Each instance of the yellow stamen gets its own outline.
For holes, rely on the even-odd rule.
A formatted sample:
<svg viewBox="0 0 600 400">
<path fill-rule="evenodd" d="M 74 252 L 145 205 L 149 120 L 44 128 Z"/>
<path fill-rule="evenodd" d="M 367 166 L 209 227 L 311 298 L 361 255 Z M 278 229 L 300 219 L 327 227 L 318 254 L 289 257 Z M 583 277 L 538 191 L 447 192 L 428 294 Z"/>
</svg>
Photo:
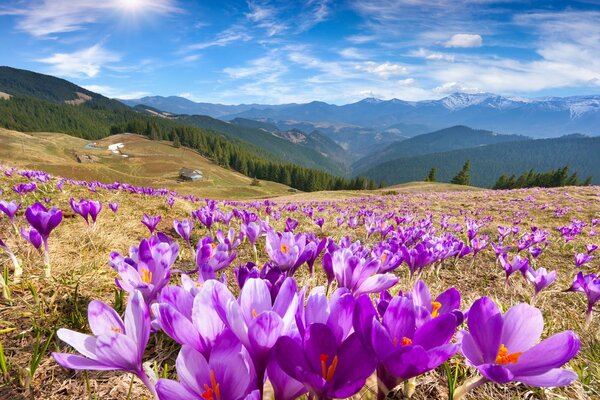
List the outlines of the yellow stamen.
<svg viewBox="0 0 600 400">
<path fill-rule="evenodd" d="M 142 269 L 142 278 L 141 276 L 142 281 L 148 284 L 152 282 L 152 272 L 151 272 L 147 269 Z"/>
<path fill-rule="evenodd" d="M 121 333 L 121 328 L 119 327 L 111 327 L 111 331 L 118 333 Z"/>
<path fill-rule="evenodd" d="M 280 247 L 283 254 L 287 254 L 287 246 L 284 244 L 283 243 Z"/>
<path fill-rule="evenodd" d="M 432 305 L 433 309 L 431 314 L 432 318 L 437 318 L 435 317 L 439 316 L 439 311 L 442 305 L 440 302 L 433 301 L 431 304 Z"/>
<path fill-rule="evenodd" d="M 381 257 L 381 261 L 385 263 L 385 260 L 386 262 L 388 256 L 387 253 L 383 253 Z"/>
<path fill-rule="evenodd" d="M 518 360 L 518 359 L 523 353 L 521 352 L 509 353 L 508 349 L 506 348 L 504 344 L 501 344 L 501 345 L 496 358 L 496 364 L 506 365 L 507 364 L 511 363 L 516 364 Z"/>
</svg>

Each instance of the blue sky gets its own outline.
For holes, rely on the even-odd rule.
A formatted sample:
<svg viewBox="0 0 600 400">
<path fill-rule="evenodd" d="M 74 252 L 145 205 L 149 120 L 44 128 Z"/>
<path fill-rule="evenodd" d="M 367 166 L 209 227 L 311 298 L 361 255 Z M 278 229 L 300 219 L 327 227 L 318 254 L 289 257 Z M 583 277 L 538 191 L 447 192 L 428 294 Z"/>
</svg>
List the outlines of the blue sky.
<svg viewBox="0 0 600 400">
<path fill-rule="evenodd" d="M 56 75 L 111 97 L 132 98 L 148 95 L 179 95 L 193 100 L 231 104 L 256 102 L 272 104 L 318 100 L 342 104 L 370 97 L 416 100 L 440 98 L 452 92 L 492 92 L 505 95 L 526 97 L 600 94 L 600 0 L 574 2 L 546 1 L 471 0 L 467 1 L 421 0 L 192 1 L 174 0 L 64 0 L 14 1 L 0 0 L 0 64 Z"/>
</svg>

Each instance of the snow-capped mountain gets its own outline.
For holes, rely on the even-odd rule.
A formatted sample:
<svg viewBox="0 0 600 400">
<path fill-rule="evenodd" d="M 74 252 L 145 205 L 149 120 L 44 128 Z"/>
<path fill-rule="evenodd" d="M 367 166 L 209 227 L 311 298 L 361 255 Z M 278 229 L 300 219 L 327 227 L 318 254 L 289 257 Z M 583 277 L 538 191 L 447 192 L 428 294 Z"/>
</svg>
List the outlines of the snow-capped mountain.
<svg viewBox="0 0 600 400">
<path fill-rule="evenodd" d="M 278 123 L 305 123 L 313 127 L 344 124 L 371 130 L 377 135 L 393 127 L 395 134 L 410 136 L 456 125 L 466 125 L 474 128 L 491 130 L 507 134 L 520 134 L 535 137 L 554 137 L 572 133 L 581 133 L 600 136 L 600 95 L 534 98 L 506 97 L 491 93 L 455 93 L 441 99 L 412 102 L 397 99 L 383 100 L 371 97 L 357 102 L 340 106 L 317 101 L 301 104 L 265 105 L 256 104 L 235 106 L 193 102 L 174 97 L 162 98 L 157 96 L 127 101 L 128 105 L 145 104 L 167 112 L 192 114 L 203 113 L 226 120 L 237 118 L 268 120 Z M 410 127 L 419 127 L 416 132 Z"/>
</svg>

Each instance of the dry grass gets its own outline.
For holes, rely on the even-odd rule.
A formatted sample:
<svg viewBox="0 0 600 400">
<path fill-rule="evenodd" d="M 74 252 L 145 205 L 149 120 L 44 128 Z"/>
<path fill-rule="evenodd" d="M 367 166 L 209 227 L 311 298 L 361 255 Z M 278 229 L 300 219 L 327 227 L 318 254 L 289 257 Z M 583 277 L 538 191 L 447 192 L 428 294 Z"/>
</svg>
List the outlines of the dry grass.
<svg viewBox="0 0 600 400">
<path fill-rule="evenodd" d="M 85 373 L 66 370 L 60 367 L 46 354 L 30 385 L 19 381 L 30 360 L 38 331 L 44 342 L 59 326 L 88 332 L 86 310 L 89 300 L 100 299 L 111 305 L 115 304 L 114 273 L 107 263 L 110 251 L 125 253 L 149 233 L 139 221 L 144 213 L 163 216 L 159 229 L 175 237 L 172 227 L 172 220 L 186 217 L 198 206 L 178 199 L 172 210 L 166 207 L 164 199 L 103 191 L 96 193 L 77 187 L 65 186 L 65 192 L 56 191 L 53 185 L 41 187 L 39 197 L 49 197 L 52 205 L 67 211 L 69 197 L 97 199 L 105 203 L 118 200 L 120 207 L 117 218 L 106 208 L 101 212 L 96 228 L 89 228 L 79 216 L 66 212 L 64 221 L 50 237 L 53 269 L 53 279 L 42 279 L 42 257 L 14 232 L 7 219 L 0 216 L 0 236 L 25 264 L 23 284 L 11 287 L 13 301 L 0 303 L 0 340 L 7 358 L 9 377 L 0 378 L 0 399 L 125 399 L 130 389 L 131 376 L 118 373 Z M 489 383 L 476 390 L 468 399 L 600 399 L 600 322 L 597 314 L 589 326 L 585 327 L 584 300 L 580 294 L 561 292 L 569 286 L 575 273 L 573 254 L 582 251 L 586 243 L 600 244 L 599 237 L 591 238 L 585 235 L 563 246 L 555 229 L 568 223 L 572 217 L 588 223 L 594 218 L 600 218 L 600 189 L 596 187 L 502 192 L 478 191 L 404 193 L 368 199 L 331 202 L 328 194 L 312 194 L 301 197 L 324 205 L 326 222 L 322 231 L 299 211 L 284 214 L 284 218 L 274 224 L 281 231 L 287 216 L 300 220 L 297 230 L 337 238 L 347 235 L 372 245 L 378 237 L 367 238 L 364 228 L 353 230 L 335 227 L 335 212 L 329 216 L 328 211 L 347 207 L 357 211 L 360 207 L 416 212 L 420 218 L 432 213 L 437 226 L 441 214 L 452 214 L 451 222 L 464 222 L 460 209 L 472 216 L 493 215 L 493 223 L 482 231 L 495 237 L 496 225 L 510 225 L 516 213 L 524 213 L 520 226 L 524 231 L 534 224 L 550 232 L 552 243 L 540 258 L 537 265 L 560 271 L 557 281 L 540 295 L 536 305 L 543 311 L 546 323 L 544 337 L 565 329 L 575 330 L 582 339 L 582 351 L 569 366 L 577 371 L 581 380 L 566 388 L 539 390 L 516 384 L 502 386 Z M 496 265 L 492 249 L 485 249 L 472 264 L 470 255 L 455 266 L 445 265 L 438 276 L 429 271 L 423 277 L 434 295 L 454 285 L 461 291 L 465 308 L 482 295 L 490 296 L 505 309 L 520 302 L 529 302 L 533 289 L 519 276 L 512 276 L 508 289 L 504 287 L 503 270 Z M 414 399 L 445 399 L 448 392 L 443 371 L 439 369 L 420 377 Z M 163 334 L 152 336 L 148 347 L 146 359 L 162 368 L 165 363 L 173 367 L 178 348 Z M 1 176 L 0 181 L 1 199 L 17 198 L 9 187 L 22 180 Z M 298 271 L 299 283 L 314 286 L 325 282 L 321 272 L 310 278 L 305 271 Z M 134 380 L 129 398 L 141 399 L 150 398 L 141 383 Z M 409 290 L 412 285 L 405 267 L 396 270 L 401 279 L 396 289 Z M 237 265 L 252 259 L 249 245 L 244 243 L 238 252 Z M 459 360 L 460 382 L 475 373 L 465 366 L 461 358 L 457 356 L 452 360 Z M 562 218 L 552 217 L 556 207 L 569 207 L 570 211 Z M 182 245 L 183 253 L 179 263 L 192 263 L 190 252 Z M 50 342 L 49 351 L 66 348 L 54 337 Z M 200 239 L 207 231 L 196 226 L 192 240 Z M 374 399 L 374 393 L 366 387 L 359 398 Z M 263 240 L 259 246 L 261 262 L 267 261 Z M 9 266 L 9 260 L 0 252 L 0 267 Z M 22 209 L 16 219 L 18 226 L 25 225 Z M 29 195 L 23 200 L 26 206 L 39 199 Z M 544 210 L 539 208 L 543 203 L 550 206 Z M 233 283 L 231 268 L 227 273 Z M 232 226 L 240 228 L 235 219 Z"/>
<path fill-rule="evenodd" d="M 190 149 L 173 147 L 170 142 L 156 142 L 139 135 L 115 135 L 96 142 L 103 150 L 85 149 L 89 141 L 58 133 L 23 133 L 0 128 L 0 161 L 18 167 L 29 169 L 41 169 L 58 176 L 84 180 L 97 180 L 107 183 L 118 181 L 141 186 L 163 187 L 171 189 L 183 194 L 195 194 L 200 197 L 232 199 L 265 198 L 287 193 L 289 187 L 275 182 L 261 181 L 261 186 L 251 186 L 252 179 L 236 172 L 221 167 Z M 183 167 L 199 169 L 204 173 L 204 179 L 194 182 L 183 182 L 178 180 L 179 170 Z M 81 164 L 77 162 L 75 154 L 90 154 L 99 157 L 99 163 Z M 107 145 L 116 143 L 125 143 L 124 153 L 130 157 L 126 158 L 107 150 Z"/>
</svg>

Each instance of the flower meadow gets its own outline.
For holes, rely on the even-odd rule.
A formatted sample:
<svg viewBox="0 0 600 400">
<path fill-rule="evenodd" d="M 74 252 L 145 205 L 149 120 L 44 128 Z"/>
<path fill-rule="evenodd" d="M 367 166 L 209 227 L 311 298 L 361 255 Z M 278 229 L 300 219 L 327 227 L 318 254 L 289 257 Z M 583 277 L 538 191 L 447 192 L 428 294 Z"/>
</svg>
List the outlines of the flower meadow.
<svg viewBox="0 0 600 400">
<path fill-rule="evenodd" d="M 0 398 L 133 398 L 231 400 L 245 399 L 444 398 L 458 399 L 539 398 L 591 399 L 600 397 L 600 323 L 595 306 L 600 300 L 599 256 L 600 194 L 599 187 L 496 191 L 404 193 L 390 191 L 337 200 L 291 201 L 276 200 L 220 201 L 179 195 L 173 190 L 145 188 L 119 183 L 84 182 L 51 176 L 47 173 L 0 166 L 0 253 L 2 300 L 0 314 Z"/>
</svg>

